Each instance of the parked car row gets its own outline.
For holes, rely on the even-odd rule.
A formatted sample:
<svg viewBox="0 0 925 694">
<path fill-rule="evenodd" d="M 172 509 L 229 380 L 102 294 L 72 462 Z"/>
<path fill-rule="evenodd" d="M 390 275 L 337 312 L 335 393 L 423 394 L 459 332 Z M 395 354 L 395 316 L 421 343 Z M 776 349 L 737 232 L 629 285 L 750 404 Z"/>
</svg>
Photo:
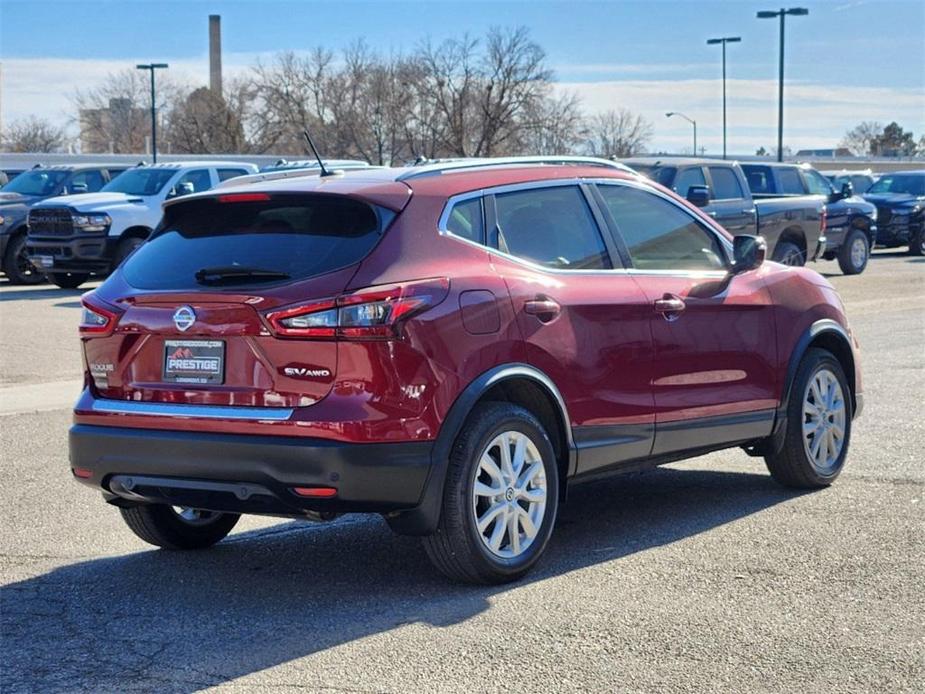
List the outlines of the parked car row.
<svg viewBox="0 0 925 694">
<path fill-rule="evenodd" d="M 853 180 L 835 177 L 842 184 L 836 189 L 831 180 L 807 164 L 748 162 L 739 163 L 715 159 L 661 158 L 648 157 L 623 160 L 632 168 L 679 194 L 708 213 L 734 234 L 760 233 L 767 239 L 773 259 L 788 265 L 800 265 L 819 258 L 837 261 L 844 274 L 858 274 L 866 268 L 870 251 L 876 245 L 891 247 L 907 245 L 912 254 L 925 254 L 925 232 L 923 228 L 925 201 L 925 170 L 883 174 L 862 196 L 855 193 Z"/>
</svg>

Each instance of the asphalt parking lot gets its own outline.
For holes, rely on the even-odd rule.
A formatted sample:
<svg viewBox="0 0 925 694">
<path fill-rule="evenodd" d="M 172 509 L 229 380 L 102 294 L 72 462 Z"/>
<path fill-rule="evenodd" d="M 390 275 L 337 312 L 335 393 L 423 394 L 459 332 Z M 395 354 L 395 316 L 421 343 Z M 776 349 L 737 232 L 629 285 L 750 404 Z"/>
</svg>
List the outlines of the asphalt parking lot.
<svg viewBox="0 0 925 694">
<path fill-rule="evenodd" d="M 213 550 L 184 554 L 153 550 L 136 539 L 98 495 L 70 481 L 65 436 L 81 375 L 76 328 L 80 292 L 47 287 L 17 288 L 0 279 L 0 583 L 2 587 L 2 691 L 69 691 L 290 691 L 692 691 L 922 691 L 925 686 L 925 384 L 925 259 L 879 251 L 861 277 L 842 277 L 834 261 L 815 265 L 839 288 L 862 346 L 866 411 L 855 427 L 847 469 L 832 489 L 798 494 L 775 486 L 761 462 L 735 450 L 576 489 L 562 512 L 548 555 L 523 583 L 493 589 L 450 585 L 432 569 L 418 540 L 393 536 L 380 519 L 349 516 L 327 525 L 244 518 L 233 535 Z"/>
</svg>

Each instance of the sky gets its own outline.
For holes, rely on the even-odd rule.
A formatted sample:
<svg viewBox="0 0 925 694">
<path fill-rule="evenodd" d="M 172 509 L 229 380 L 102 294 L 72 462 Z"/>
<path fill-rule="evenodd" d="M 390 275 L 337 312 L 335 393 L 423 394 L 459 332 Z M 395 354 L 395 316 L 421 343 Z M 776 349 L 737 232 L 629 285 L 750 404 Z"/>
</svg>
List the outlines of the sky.
<svg viewBox="0 0 925 694">
<path fill-rule="evenodd" d="M 691 148 L 692 127 L 680 118 L 665 118 L 668 111 L 682 112 L 698 122 L 698 145 L 715 154 L 722 149 L 721 48 L 706 45 L 706 38 L 739 35 L 743 41 L 727 48 L 728 139 L 730 152 L 751 154 L 758 146 L 775 147 L 777 120 L 778 20 L 756 19 L 756 10 L 777 9 L 769 2 L 649 0 L 645 2 L 448 1 L 410 2 L 218 0 L 0 0 L 0 115 L 3 123 L 34 114 L 72 128 L 76 114 L 69 98 L 77 88 L 92 88 L 110 73 L 148 61 L 169 62 L 171 77 L 194 85 L 207 84 L 208 14 L 222 15 L 223 65 L 225 76 L 245 71 L 256 61 L 283 50 L 304 51 L 319 45 L 338 51 L 359 38 L 385 53 L 406 53 L 427 39 L 437 42 L 466 33 L 480 37 L 492 26 L 529 28 L 531 37 L 545 49 L 558 89 L 578 94 L 587 113 L 623 107 L 643 114 L 653 125 L 652 151 L 682 151 Z M 846 131 L 862 120 L 896 121 L 919 137 L 925 132 L 925 3 L 920 0 L 834 0 L 802 3 L 810 15 L 787 18 L 785 113 L 785 143 L 794 149 L 836 146 Z"/>
</svg>

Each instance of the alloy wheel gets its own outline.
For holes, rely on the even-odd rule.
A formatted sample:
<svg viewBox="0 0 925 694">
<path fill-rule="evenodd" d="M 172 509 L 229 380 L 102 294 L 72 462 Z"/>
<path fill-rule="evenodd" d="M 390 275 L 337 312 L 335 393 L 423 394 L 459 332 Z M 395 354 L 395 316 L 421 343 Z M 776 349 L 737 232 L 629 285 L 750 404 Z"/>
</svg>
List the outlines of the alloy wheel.
<svg viewBox="0 0 925 694">
<path fill-rule="evenodd" d="M 528 436 L 518 431 L 506 431 L 496 436 L 484 450 L 479 460 L 472 489 L 472 509 L 478 534 L 483 544 L 492 554 L 507 559 L 517 558 L 527 551 L 537 537 L 546 514 L 547 482 L 543 460 L 537 448 Z"/>
<path fill-rule="evenodd" d="M 835 469 L 845 443 L 845 433 L 847 409 L 843 391 L 840 382 L 833 372 L 823 367 L 814 374 L 807 385 L 803 401 L 803 435 L 804 449 L 811 465 L 822 475 L 828 475 Z"/>
<path fill-rule="evenodd" d="M 866 238 L 856 237 L 852 243 L 850 250 L 851 263 L 855 269 L 861 268 L 864 264 L 867 258 L 868 250 L 868 243 Z"/>
<path fill-rule="evenodd" d="M 190 525 L 206 525 L 214 521 L 220 514 L 214 512 L 186 507 L 179 507 L 173 506 L 172 510 L 182 521 Z"/>
</svg>

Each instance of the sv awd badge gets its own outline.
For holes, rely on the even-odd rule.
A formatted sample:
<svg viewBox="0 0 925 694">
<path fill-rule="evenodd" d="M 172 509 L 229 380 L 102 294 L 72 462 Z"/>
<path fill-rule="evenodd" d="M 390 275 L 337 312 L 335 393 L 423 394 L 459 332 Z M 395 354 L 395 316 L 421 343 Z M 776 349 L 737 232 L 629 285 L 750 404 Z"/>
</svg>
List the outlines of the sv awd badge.
<svg viewBox="0 0 925 694">
<path fill-rule="evenodd" d="M 312 366 L 293 364 L 280 369 L 280 372 L 287 377 L 301 379 L 326 379 L 331 377 L 332 373 L 329 369 Z"/>
</svg>

